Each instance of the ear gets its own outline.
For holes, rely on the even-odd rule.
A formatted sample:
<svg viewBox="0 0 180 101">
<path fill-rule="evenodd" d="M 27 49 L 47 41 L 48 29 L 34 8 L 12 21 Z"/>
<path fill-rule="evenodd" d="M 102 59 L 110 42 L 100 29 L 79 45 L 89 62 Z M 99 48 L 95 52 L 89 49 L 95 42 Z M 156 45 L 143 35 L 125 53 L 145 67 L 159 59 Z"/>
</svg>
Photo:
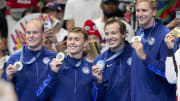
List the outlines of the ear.
<svg viewBox="0 0 180 101">
<path fill-rule="evenodd" d="M 153 17 L 155 17 L 157 13 L 157 10 L 155 8 L 153 11 Z"/>
<path fill-rule="evenodd" d="M 127 36 L 127 32 L 125 32 L 125 33 L 121 35 L 124 40 Z"/>
</svg>

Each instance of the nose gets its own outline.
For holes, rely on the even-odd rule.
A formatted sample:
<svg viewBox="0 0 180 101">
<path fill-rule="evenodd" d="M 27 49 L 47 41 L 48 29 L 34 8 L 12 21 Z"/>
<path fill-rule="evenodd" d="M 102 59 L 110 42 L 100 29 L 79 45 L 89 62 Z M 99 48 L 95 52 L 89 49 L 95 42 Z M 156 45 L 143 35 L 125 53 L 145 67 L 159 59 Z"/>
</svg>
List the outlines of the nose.
<svg viewBox="0 0 180 101">
<path fill-rule="evenodd" d="M 74 45 L 75 44 L 75 40 L 73 38 L 71 41 L 71 45 Z"/>
<path fill-rule="evenodd" d="M 143 13 L 140 9 L 137 13 L 137 16 L 141 17 L 142 15 L 143 17 Z"/>
<path fill-rule="evenodd" d="M 111 32 L 105 36 L 106 38 L 106 40 L 108 40 L 112 38 Z"/>
</svg>

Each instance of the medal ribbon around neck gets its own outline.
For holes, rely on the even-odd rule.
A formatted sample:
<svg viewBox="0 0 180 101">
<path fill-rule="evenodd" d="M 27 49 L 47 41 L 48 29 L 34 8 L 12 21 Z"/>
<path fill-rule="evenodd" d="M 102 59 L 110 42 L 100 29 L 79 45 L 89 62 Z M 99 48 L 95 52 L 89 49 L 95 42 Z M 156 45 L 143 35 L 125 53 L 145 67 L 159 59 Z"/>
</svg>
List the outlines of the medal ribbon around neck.
<svg viewBox="0 0 180 101">
<path fill-rule="evenodd" d="M 108 52 L 103 60 L 100 60 L 97 62 L 98 65 L 103 65 L 100 67 L 102 71 L 105 66 L 105 64 L 107 61 L 113 60 L 113 59 L 117 58 L 119 56 L 124 52 L 125 49 L 124 48 L 119 51 L 110 57 L 108 58 L 106 57 L 108 56 Z M 107 59 L 106 58 L 107 58 Z"/>
<path fill-rule="evenodd" d="M 143 30 L 141 31 L 141 35 L 140 35 L 142 39 L 143 42 L 146 43 L 148 42 L 148 44 L 151 40 L 151 35 L 154 30 L 156 25 L 156 21 L 154 21 L 152 29 L 148 35 L 147 40 L 145 39 L 144 30 L 144 28 L 142 28 Z"/>
<path fill-rule="evenodd" d="M 36 59 L 40 57 L 42 55 L 43 51 L 43 49 L 40 50 L 37 54 L 37 55 L 32 57 L 29 61 L 25 62 L 23 60 L 24 58 L 25 46 L 24 46 L 20 56 L 20 62 L 22 62 L 24 64 L 31 64 L 36 61 Z"/>
</svg>

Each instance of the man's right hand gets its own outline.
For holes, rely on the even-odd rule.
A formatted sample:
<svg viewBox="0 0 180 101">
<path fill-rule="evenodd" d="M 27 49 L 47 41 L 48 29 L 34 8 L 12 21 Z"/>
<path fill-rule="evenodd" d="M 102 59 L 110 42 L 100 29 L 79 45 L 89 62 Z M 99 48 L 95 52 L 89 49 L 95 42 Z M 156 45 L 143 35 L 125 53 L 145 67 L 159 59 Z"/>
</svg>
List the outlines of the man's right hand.
<svg viewBox="0 0 180 101">
<path fill-rule="evenodd" d="M 51 70 L 55 72 L 58 72 L 59 71 L 59 67 L 62 63 L 63 62 L 58 59 L 54 58 L 53 59 L 50 64 Z"/>
<path fill-rule="evenodd" d="M 165 42 L 168 48 L 169 49 L 173 49 L 174 48 L 175 38 L 175 37 L 172 31 L 166 35 L 164 39 Z"/>
<path fill-rule="evenodd" d="M 9 64 L 6 70 L 7 80 L 12 80 L 13 79 L 14 75 L 17 71 L 14 65 Z"/>
<path fill-rule="evenodd" d="M 99 68 L 102 66 L 98 65 L 94 65 L 92 68 L 92 75 L 96 77 L 98 81 L 97 81 L 100 85 L 102 82 L 102 73 L 103 71 Z"/>
</svg>

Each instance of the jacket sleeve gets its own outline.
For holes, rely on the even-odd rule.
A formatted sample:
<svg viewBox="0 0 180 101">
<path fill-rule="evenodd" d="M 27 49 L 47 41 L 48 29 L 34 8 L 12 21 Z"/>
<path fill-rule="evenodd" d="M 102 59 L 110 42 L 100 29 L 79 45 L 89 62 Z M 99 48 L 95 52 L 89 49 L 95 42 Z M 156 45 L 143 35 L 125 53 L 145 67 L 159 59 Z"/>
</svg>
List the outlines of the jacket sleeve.
<svg viewBox="0 0 180 101">
<path fill-rule="evenodd" d="M 14 60 L 16 58 L 13 56 L 11 56 L 7 63 L 1 76 L 2 79 L 7 80 L 6 69 L 7 69 L 8 65 L 12 64 L 13 65 L 15 63 L 16 60 Z M 16 74 L 15 73 L 13 79 L 10 81 L 15 84 L 16 81 Z M 17 57 L 16 57 L 17 58 Z"/>
<path fill-rule="evenodd" d="M 41 100 L 39 101 L 45 101 L 51 96 L 51 92 L 52 92 L 55 86 L 57 77 L 57 73 L 52 71 L 48 66 L 48 71 L 47 75 L 46 75 L 44 80 L 40 81 L 42 82 L 40 83 L 38 89 L 37 87 L 35 94 L 36 92 L 36 96 Z"/>
<path fill-rule="evenodd" d="M 166 58 L 165 66 L 166 72 L 165 70 L 166 74 L 166 77 L 169 83 L 174 84 L 176 84 L 177 80 L 177 64 L 175 62 L 174 54 L 173 49 L 168 49 L 168 56 Z"/>
<path fill-rule="evenodd" d="M 93 101 L 104 101 L 103 97 L 104 98 L 105 91 L 103 85 L 104 84 L 99 84 L 98 85 L 97 80 L 93 75 L 92 78 L 93 85 L 92 89 L 93 87 L 92 92 Z"/>
<path fill-rule="evenodd" d="M 165 43 L 164 42 L 163 40 L 162 43 L 161 43 L 159 48 L 160 48 L 158 53 L 157 53 L 155 57 L 153 57 L 153 51 L 149 52 L 151 53 L 146 54 L 146 59 L 142 62 L 144 63 L 146 67 L 156 74 L 161 76 L 161 77 L 165 78 L 165 62 L 167 54 L 167 47 Z M 159 47 L 154 47 L 157 48 Z"/>
</svg>

